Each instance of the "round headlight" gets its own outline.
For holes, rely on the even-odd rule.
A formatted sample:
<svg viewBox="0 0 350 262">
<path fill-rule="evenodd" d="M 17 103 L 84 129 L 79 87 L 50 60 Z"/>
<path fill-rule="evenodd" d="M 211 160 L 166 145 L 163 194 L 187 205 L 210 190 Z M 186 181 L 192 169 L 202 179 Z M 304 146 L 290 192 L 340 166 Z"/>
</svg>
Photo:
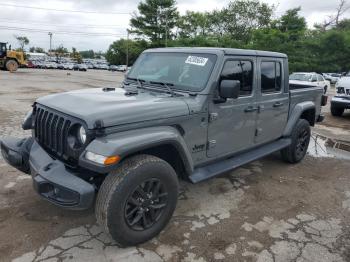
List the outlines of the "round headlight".
<svg viewBox="0 0 350 262">
<path fill-rule="evenodd" d="M 85 128 L 82 126 L 79 128 L 78 135 L 78 137 L 81 143 L 81 144 L 85 144 L 87 137 Z"/>
</svg>

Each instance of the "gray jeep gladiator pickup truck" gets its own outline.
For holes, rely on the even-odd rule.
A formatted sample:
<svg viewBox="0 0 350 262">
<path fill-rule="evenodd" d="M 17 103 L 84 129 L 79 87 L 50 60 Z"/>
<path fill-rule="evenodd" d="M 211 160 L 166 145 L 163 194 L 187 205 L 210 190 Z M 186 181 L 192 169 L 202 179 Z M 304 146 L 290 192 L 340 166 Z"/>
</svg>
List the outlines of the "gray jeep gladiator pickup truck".
<svg viewBox="0 0 350 262">
<path fill-rule="evenodd" d="M 322 121 L 321 106 L 326 103 L 322 88 L 308 86 L 295 88 L 289 84 L 288 60 L 286 55 L 272 52 L 216 48 L 166 48 L 148 50 L 142 53 L 123 82 L 121 88 L 109 88 L 89 89 L 49 95 L 38 99 L 33 105 L 33 110 L 27 114 L 22 125 L 23 129 L 32 131 L 32 137 L 23 139 L 5 138 L 1 140 L 2 155 L 9 164 L 32 176 L 34 188 L 43 198 L 59 206 L 74 209 L 87 209 L 94 205 L 98 223 L 109 233 L 120 246 L 129 246 L 144 242 L 156 236 L 168 223 L 176 206 L 179 188 L 178 179 L 185 179 L 197 183 L 221 174 L 277 151 L 281 151 L 282 158 L 289 163 L 296 163 L 302 160 L 307 152 L 310 136 L 310 127 L 318 121 Z"/>
</svg>

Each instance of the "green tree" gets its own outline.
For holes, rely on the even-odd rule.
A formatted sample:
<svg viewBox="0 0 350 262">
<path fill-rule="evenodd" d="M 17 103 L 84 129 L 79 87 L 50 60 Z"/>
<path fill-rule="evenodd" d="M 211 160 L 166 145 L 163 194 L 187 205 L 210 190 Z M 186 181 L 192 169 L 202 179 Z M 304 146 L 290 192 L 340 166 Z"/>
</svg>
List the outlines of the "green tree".
<svg viewBox="0 0 350 262">
<path fill-rule="evenodd" d="M 262 28 L 254 30 L 251 37 L 250 42 L 246 47 L 248 48 L 286 53 L 289 58 L 290 72 L 298 71 L 309 71 L 309 69 L 312 65 L 314 58 L 315 50 L 310 39 L 313 39 L 313 34 L 308 34 L 305 19 L 299 15 L 300 8 L 294 8 L 296 9 L 287 10 L 285 14 L 279 19 L 272 21 L 270 27 Z"/>
<path fill-rule="evenodd" d="M 111 64 L 115 65 L 126 64 L 127 56 L 127 50 L 129 54 L 128 56 L 129 64 L 130 65 L 132 65 L 140 54 L 141 53 L 146 49 L 147 49 L 149 45 L 148 44 L 145 40 L 132 40 L 120 39 L 120 40 L 113 42 L 110 46 L 106 54 L 106 60 Z"/>
<path fill-rule="evenodd" d="M 209 34 L 210 33 L 211 25 L 211 18 L 210 13 L 206 12 L 206 13 L 187 11 L 185 15 L 180 17 L 178 20 L 177 26 L 179 30 L 178 35 L 181 37 L 190 37 L 205 36 Z"/>
<path fill-rule="evenodd" d="M 75 47 L 72 47 L 72 51 L 70 55 L 71 58 L 79 64 L 82 63 L 82 58 L 79 52 L 78 53 Z"/>
<path fill-rule="evenodd" d="M 287 10 L 285 14 L 279 19 L 278 24 L 279 29 L 283 32 L 304 32 L 307 28 L 307 24 L 305 18 L 299 15 L 300 10 L 301 12 L 301 7 L 300 7 L 292 9 L 288 10 Z"/>
<path fill-rule="evenodd" d="M 29 52 L 44 53 L 45 53 L 45 50 L 43 48 L 39 47 L 33 47 L 35 46 L 29 48 Z"/>
<path fill-rule="evenodd" d="M 18 43 L 20 47 L 19 49 L 22 51 L 24 51 L 24 46 L 29 44 L 30 41 L 29 40 L 26 36 L 14 36 Z"/>
<path fill-rule="evenodd" d="M 336 29 L 342 30 L 346 30 L 350 31 L 350 19 L 345 19 L 341 21 L 340 21 L 338 25 L 337 24 Z"/>
<path fill-rule="evenodd" d="M 329 30 L 320 36 L 320 46 L 318 54 L 320 59 L 319 64 L 319 69 L 323 71 L 336 71 L 340 72 L 349 71 L 350 65 L 350 31 Z"/>
<path fill-rule="evenodd" d="M 89 59 L 95 58 L 95 52 L 92 50 L 88 50 L 84 51 L 80 51 L 79 53 L 81 54 L 82 58 L 91 58 Z"/>
<path fill-rule="evenodd" d="M 142 1 L 138 6 L 139 15 L 135 13 L 133 17 L 130 22 L 132 28 L 131 32 L 143 37 L 149 39 L 154 46 L 162 46 L 166 45 L 167 39 L 172 39 L 173 35 L 172 30 L 175 28 L 179 14 L 175 5 L 176 4 L 175 0 L 145 0 L 145 2 Z"/>
<path fill-rule="evenodd" d="M 233 2 L 232 2 L 219 13 L 221 27 L 223 28 L 225 33 L 230 34 L 234 38 L 238 40 L 242 40 L 244 42 L 248 42 L 250 38 L 251 34 L 253 30 L 258 29 L 268 28 L 271 22 L 272 16 L 274 10 L 274 6 L 271 6 L 265 3 L 262 3 L 257 0 L 238 0 Z"/>
</svg>

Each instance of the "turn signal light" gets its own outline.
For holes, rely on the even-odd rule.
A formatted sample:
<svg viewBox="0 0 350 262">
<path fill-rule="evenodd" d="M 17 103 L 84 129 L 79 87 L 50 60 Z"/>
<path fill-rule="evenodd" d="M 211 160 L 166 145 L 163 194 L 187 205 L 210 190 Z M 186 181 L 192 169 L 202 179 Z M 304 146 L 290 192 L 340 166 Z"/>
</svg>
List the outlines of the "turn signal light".
<svg viewBox="0 0 350 262">
<path fill-rule="evenodd" d="M 117 163 L 121 160 L 121 157 L 117 155 L 116 156 L 112 156 L 108 157 L 101 155 L 90 152 L 86 152 L 85 157 L 87 159 L 91 161 L 96 163 L 105 165 L 109 165 Z"/>
<path fill-rule="evenodd" d="M 104 161 L 104 165 L 109 165 L 114 164 L 120 161 L 120 157 L 118 156 L 110 156 L 112 157 L 107 157 Z"/>
</svg>

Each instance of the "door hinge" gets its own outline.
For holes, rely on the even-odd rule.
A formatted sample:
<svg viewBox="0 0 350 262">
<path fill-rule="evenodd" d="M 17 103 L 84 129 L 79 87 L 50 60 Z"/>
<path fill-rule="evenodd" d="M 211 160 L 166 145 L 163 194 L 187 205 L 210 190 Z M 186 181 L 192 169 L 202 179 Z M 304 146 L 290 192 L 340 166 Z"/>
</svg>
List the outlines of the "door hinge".
<svg viewBox="0 0 350 262">
<path fill-rule="evenodd" d="M 262 128 L 257 128 L 255 131 L 255 135 L 256 137 L 260 135 L 262 132 Z"/>
<path fill-rule="evenodd" d="M 215 122 L 213 121 L 217 120 L 218 117 L 218 113 L 210 113 L 209 116 L 209 122 Z"/>
<path fill-rule="evenodd" d="M 207 147 L 209 149 L 214 148 L 216 145 L 216 140 L 210 140 L 209 142 L 208 140 Z"/>
</svg>

